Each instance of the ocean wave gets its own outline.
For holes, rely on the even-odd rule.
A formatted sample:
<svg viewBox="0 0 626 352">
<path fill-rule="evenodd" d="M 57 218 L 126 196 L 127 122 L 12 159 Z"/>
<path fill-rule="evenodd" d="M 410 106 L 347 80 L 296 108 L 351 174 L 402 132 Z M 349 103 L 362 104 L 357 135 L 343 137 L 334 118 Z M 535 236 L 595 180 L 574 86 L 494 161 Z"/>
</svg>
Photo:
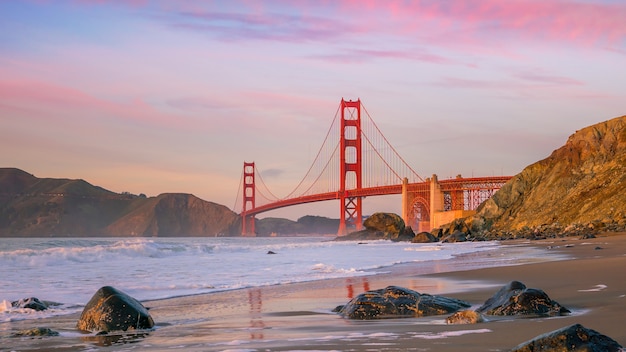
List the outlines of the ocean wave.
<svg viewBox="0 0 626 352">
<path fill-rule="evenodd" d="M 18 249 L 0 252 L 0 263 L 11 263 L 16 265 L 43 266 L 58 264 L 65 262 L 84 263 L 94 263 L 109 260 L 117 260 L 127 258 L 162 258 L 180 255 L 210 254 L 214 251 L 215 245 L 200 244 L 192 245 L 183 243 L 169 242 L 156 242 L 152 240 L 140 239 L 130 239 L 132 240 L 106 241 L 64 241 L 58 240 L 49 242 L 43 245 L 25 249 Z"/>
<path fill-rule="evenodd" d="M 21 308 L 13 307 L 10 301 L 6 300 L 2 300 L 0 303 L 0 322 L 6 322 L 36 319 L 40 319 L 71 314 L 79 312 L 85 307 L 76 305 L 62 305 L 54 306 L 42 311 L 38 311 L 28 308 Z"/>
</svg>

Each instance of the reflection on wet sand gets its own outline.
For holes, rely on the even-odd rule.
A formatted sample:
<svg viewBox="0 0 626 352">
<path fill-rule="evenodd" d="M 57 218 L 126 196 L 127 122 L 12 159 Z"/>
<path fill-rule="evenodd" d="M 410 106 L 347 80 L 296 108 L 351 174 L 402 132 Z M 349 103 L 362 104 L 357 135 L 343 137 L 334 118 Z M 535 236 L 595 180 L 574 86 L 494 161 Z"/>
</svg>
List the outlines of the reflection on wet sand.
<svg viewBox="0 0 626 352">
<path fill-rule="evenodd" d="M 250 340 L 263 339 L 264 337 L 264 332 L 265 325 L 262 318 L 262 293 L 261 289 L 252 289 L 248 291 L 248 300 L 250 307 Z"/>
</svg>

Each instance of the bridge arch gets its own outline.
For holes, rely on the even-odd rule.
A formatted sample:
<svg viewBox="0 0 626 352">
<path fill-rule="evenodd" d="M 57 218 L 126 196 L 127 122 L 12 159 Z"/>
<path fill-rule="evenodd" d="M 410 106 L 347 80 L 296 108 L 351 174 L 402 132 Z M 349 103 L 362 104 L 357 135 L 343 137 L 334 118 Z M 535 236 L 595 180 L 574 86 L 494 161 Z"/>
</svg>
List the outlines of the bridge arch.
<svg viewBox="0 0 626 352">
<path fill-rule="evenodd" d="M 430 216 L 430 209 L 429 200 L 427 200 L 423 197 L 418 195 L 414 198 L 409 207 L 409 211 L 408 222 L 405 226 L 409 226 L 416 232 L 420 232 L 424 230 L 429 228 Z"/>
</svg>

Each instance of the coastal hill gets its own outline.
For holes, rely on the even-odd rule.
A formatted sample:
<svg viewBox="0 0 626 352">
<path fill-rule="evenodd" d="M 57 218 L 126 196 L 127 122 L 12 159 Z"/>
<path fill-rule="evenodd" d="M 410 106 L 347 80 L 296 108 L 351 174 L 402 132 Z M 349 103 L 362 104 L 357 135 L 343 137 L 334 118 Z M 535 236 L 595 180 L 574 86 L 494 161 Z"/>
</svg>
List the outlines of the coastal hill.
<svg viewBox="0 0 626 352">
<path fill-rule="evenodd" d="M 241 223 L 239 215 L 222 205 L 203 200 L 191 194 L 165 193 L 152 198 L 141 195 L 134 195 L 126 192 L 119 194 L 91 184 L 83 180 L 44 178 L 39 178 L 17 168 L 0 168 L 0 237 L 81 236 L 237 236 L 241 234 Z M 296 221 L 277 218 L 256 219 L 256 228 L 258 236 L 305 234 L 333 234 L 338 227 L 339 220 L 316 216 L 304 216 Z"/>
<path fill-rule="evenodd" d="M 212 236 L 230 232 L 230 226 L 237 220 L 237 215 L 225 206 L 205 201 L 188 194 L 162 194 L 156 197 L 149 197 L 124 193 L 119 194 L 91 184 L 83 180 L 39 178 L 17 168 L 0 168 L 0 237 L 15 236 L 23 237 L 34 236 Z"/>
<path fill-rule="evenodd" d="M 568 227 L 590 227 L 602 229 L 606 226 L 614 225 L 620 228 L 626 226 L 626 115 L 584 128 L 571 135 L 563 146 L 554 151 L 549 157 L 530 165 L 504 185 L 495 195 L 480 206 L 477 213 L 471 220 L 473 228 L 489 232 L 497 238 L 506 232 L 529 231 L 543 227 L 552 227 L 557 231 L 567 231 Z"/>
</svg>

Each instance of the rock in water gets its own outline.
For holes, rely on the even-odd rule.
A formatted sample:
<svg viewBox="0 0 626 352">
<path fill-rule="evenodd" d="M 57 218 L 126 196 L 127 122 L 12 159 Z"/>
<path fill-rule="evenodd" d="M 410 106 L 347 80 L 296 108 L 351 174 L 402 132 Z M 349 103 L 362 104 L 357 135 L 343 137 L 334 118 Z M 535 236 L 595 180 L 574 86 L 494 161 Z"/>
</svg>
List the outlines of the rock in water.
<svg viewBox="0 0 626 352">
<path fill-rule="evenodd" d="M 504 316 L 519 315 L 540 315 L 544 316 L 567 315 L 570 311 L 555 301 L 551 300 L 546 293 L 538 289 L 528 288 L 522 283 L 518 281 L 513 281 L 500 289 L 495 295 L 490 298 L 480 307 L 475 312 L 491 315 L 500 315 Z"/>
<path fill-rule="evenodd" d="M 59 336 L 59 332 L 43 327 L 37 327 L 31 329 L 19 331 L 10 335 L 12 337 L 34 337 L 55 336 Z"/>
<path fill-rule="evenodd" d="M 368 291 L 357 296 L 338 310 L 338 313 L 347 318 L 364 320 L 373 319 L 415 317 L 448 314 L 470 306 L 467 302 L 452 298 L 422 294 L 412 290 L 395 286 L 390 286 L 383 289 Z"/>
<path fill-rule="evenodd" d="M 27 308 L 32 309 L 38 311 L 42 311 L 48 309 L 48 304 L 39 300 L 38 298 L 34 297 L 28 297 L 30 298 L 26 298 L 15 301 L 11 303 L 12 307 L 19 308 Z"/>
<path fill-rule="evenodd" d="M 570 326 L 539 336 L 530 341 L 525 342 L 512 349 L 511 352 L 529 352 L 552 351 L 565 351 L 614 352 L 623 351 L 621 346 L 614 340 L 593 330 L 586 328 L 578 323 Z"/>
<path fill-rule="evenodd" d="M 147 309 L 138 301 L 132 297 L 110 286 L 104 286 L 97 291 L 85 307 L 81 315 L 77 324 L 77 328 L 82 330 L 94 332 L 125 331 L 129 329 L 148 329 L 154 327 L 154 322 Z"/>
</svg>

